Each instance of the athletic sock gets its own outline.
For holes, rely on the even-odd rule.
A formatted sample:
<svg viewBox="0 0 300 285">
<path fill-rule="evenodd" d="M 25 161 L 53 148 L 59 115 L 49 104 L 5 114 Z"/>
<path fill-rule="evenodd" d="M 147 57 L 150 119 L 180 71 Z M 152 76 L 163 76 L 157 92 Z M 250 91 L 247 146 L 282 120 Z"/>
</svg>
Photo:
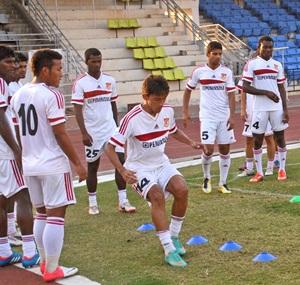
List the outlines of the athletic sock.
<svg viewBox="0 0 300 285">
<path fill-rule="evenodd" d="M 178 237 L 181 230 L 184 219 L 184 217 L 179 217 L 171 215 L 171 220 L 169 228 L 171 237 Z"/>
<path fill-rule="evenodd" d="M 118 192 L 119 204 L 121 205 L 127 201 L 127 190 L 125 189 L 120 189 L 122 190 L 118 190 Z"/>
<path fill-rule="evenodd" d="M 258 173 L 263 176 L 262 163 L 262 148 L 259 149 L 255 149 L 253 150 L 254 154 L 255 161 L 257 172 Z"/>
<path fill-rule="evenodd" d="M 59 217 L 47 217 L 47 222 L 44 231 L 43 237 L 43 241 L 45 249 L 46 259 L 46 271 L 49 272 L 54 272 L 58 266 L 61 253 L 63 245 L 64 235 L 64 219 Z"/>
<path fill-rule="evenodd" d="M 43 242 L 43 235 L 46 224 L 47 216 L 48 215 L 44 214 L 36 213 L 36 215 L 34 221 L 33 232 L 35 240 L 40 257 L 40 261 L 41 263 L 45 262 L 45 250 Z"/>
<path fill-rule="evenodd" d="M 96 206 L 98 205 L 97 202 L 97 197 L 96 192 L 91 193 L 89 192 L 88 191 L 89 206 L 90 207 Z"/>
<path fill-rule="evenodd" d="M 11 247 L 8 242 L 8 238 L 7 236 L 5 237 L 0 237 L 0 256 L 3 257 L 8 257 L 12 255 L 12 252 Z"/>
<path fill-rule="evenodd" d="M 211 172 L 210 174 L 212 159 L 212 155 L 210 156 L 208 156 L 204 154 L 202 156 L 202 166 L 204 177 L 205 178 L 211 179 Z"/>
<path fill-rule="evenodd" d="M 287 153 L 287 149 L 286 147 L 282 148 L 278 147 L 278 153 L 280 166 L 280 170 L 285 170 L 286 160 Z"/>
<path fill-rule="evenodd" d="M 246 169 L 252 171 L 254 166 L 254 159 L 252 158 L 246 158 Z"/>
<path fill-rule="evenodd" d="M 224 155 L 220 154 L 219 165 L 220 176 L 219 185 L 221 186 L 225 184 L 226 184 L 227 179 L 230 166 L 231 163 L 230 154 Z"/>
<path fill-rule="evenodd" d="M 176 250 L 171 239 L 170 231 L 168 230 L 164 231 L 160 231 L 155 234 L 159 237 L 159 238 L 164 250 L 166 256 L 172 251 Z"/>
<path fill-rule="evenodd" d="M 14 236 L 14 235 L 16 232 L 16 222 L 15 213 L 13 212 L 9 213 L 7 213 L 7 232 L 8 236 Z"/>
<path fill-rule="evenodd" d="M 274 162 L 275 161 L 271 160 L 272 161 L 268 160 L 267 165 L 267 169 L 268 169 L 272 170 L 273 168 Z"/>
<path fill-rule="evenodd" d="M 34 256 L 36 253 L 36 245 L 34 239 L 34 235 L 32 234 L 30 235 L 22 235 L 22 244 L 23 256 L 30 257 Z"/>
</svg>

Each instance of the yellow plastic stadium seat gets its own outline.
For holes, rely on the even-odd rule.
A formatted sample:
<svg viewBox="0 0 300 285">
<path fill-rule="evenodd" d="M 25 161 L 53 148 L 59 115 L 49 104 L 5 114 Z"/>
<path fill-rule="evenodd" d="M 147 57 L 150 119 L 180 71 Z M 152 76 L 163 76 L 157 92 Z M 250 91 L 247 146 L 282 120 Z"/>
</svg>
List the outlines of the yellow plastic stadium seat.
<svg viewBox="0 0 300 285">
<path fill-rule="evenodd" d="M 119 27 L 119 23 L 117 19 L 108 19 L 107 23 L 107 27 L 110 29 L 118 29 Z"/>
<path fill-rule="evenodd" d="M 133 57 L 136 59 L 144 59 L 145 57 L 144 52 L 142 48 L 136 48 L 138 49 L 133 49 Z"/>
<path fill-rule="evenodd" d="M 155 69 L 164 69 L 166 68 L 164 59 L 160 58 L 155 58 L 154 61 Z"/>
<path fill-rule="evenodd" d="M 157 58 L 162 58 L 166 56 L 165 51 L 163 47 L 155 47 L 155 54 Z"/>
<path fill-rule="evenodd" d="M 157 47 L 158 45 L 158 43 L 156 37 L 149 37 L 147 38 L 148 46 L 151 47 Z"/>
<path fill-rule="evenodd" d="M 161 70 L 152 70 L 152 75 L 158 76 L 162 76 L 163 75 Z"/>
<path fill-rule="evenodd" d="M 166 80 L 171 81 L 172 81 L 176 80 L 174 76 L 174 74 L 172 70 L 163 70 L 163 76 L 164 76 Z"/>
<path fill-rule="evenodd" d="M 129 48 L 135 48 L 137 47 L 136 38 L 130 37 L 128 38 L 126 38 L 126 47 Z"/>
<path fill-rule="evenodd" d="M 144 50 L 145 58 L 155 58 L 156 56 L 154 48 L 145 48 Z"/>
<path fill-rule="evenodd" d="M 169 57 L 165 57 L 167 58 L 164 58 L 164 60 L 166 68 L 175 68 L 176 66 L 175 62 L 174 62 L 173 58 Z"/>
<path fill-rule="evenodd" d="M 153 60 L 151 59 L 143 59 L 143 68 L 146 70 L 152 70 L 156 69 L 153 63 Z"/>
<path fill-rule="evenodd" d="M 178 68 L 177 68 L 173 70 L 175 79 L 178 80 L 184 80 L 186 77 L 182 69 Z"/>
<path fill-rule="evenodd" d="M 137 20 L 138 19 L 129 19 L 128 22 L 129 28 L 139 28 L 140 26 Z"/>
<path fill-rule="evenodd" d="M 145 38 L 143 37 L 138 37 L 137 40 L 137 47 L 143 48 L 148 47 L 148 44 Z"/>
<path fill-rule="evenodd" d="M 128 19 L 120 19 L 118 20 L 119 26 L 119 28 L 124 28 L 125 29 L 129 28 L 129 23 Z"/>
</svg>

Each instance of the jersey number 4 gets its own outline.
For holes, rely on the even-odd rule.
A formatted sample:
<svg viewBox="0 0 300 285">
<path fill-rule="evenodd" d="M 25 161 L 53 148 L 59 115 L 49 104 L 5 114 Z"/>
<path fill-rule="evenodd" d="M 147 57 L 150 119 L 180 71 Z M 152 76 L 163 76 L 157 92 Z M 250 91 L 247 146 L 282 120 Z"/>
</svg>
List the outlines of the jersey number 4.
<svg viewBox="0 0 300 285">
<path fill-rule="evenodd" d="M 37 113 L 35 109 L 34 105 L 30 104 L 27 109 L 26 111 L 25 109 L 25 105 L 26 104 L 22 103 L 18 112 L 18 114 L 21 120 L 22 128 L 21 126 L 23 136 L 27 136 L 26 135 L 28 131 L 29 135 L 33 136 L 36 134 L 38 127 L 38 118 Z"/>
</svg>

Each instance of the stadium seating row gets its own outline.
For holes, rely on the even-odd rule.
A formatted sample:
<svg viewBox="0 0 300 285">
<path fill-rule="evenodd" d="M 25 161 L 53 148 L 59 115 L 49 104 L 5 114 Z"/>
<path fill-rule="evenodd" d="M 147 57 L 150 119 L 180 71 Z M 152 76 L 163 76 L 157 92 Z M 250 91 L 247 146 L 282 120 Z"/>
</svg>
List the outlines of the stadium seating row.
<svg viewBox="0 0 300 285">
<path fill-rule="evenodd" d="M 162 58 L 166 57 L 166 55 L 165 51 L 163 47 L 157 47 L 153 48 L 147 48 L 141 49 L 143 48 L 133 49 L 133 55 L 135 59 L 158 58 Z"/>
<path fill-rule="evenodd" d="M 125 39 L 126 43 L 126 47 L 130 49 L 139 48 L 156 47 L 158 46 L 158 43 L 156 37 L 129 37 Z"/>
</svg>

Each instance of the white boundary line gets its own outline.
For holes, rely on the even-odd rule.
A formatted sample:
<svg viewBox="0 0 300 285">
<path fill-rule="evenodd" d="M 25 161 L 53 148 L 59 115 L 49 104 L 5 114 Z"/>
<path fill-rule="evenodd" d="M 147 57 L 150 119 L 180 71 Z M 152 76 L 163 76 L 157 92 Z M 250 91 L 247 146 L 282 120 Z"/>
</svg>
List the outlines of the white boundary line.
<svg viewBox="0 0 300 285">
<path fill-rule="evenodd" d="M 101 285 L 100 283 L 93 281 L 83 276 L 79 275 L 74 275 L 74 276 L 63 279 L 56 280 L 55 283 L 63 285 Z M 25 269 L 24 268 L 21 264 L 22 263 L 18 263 L 13 266 L 15 266 L 21 269 L 23 269 L 29 271 L 33 273 L 41 276 L 40 268 L 38 267 L 31 268 Z"/>
<path fill-rule="evenodd" d="M 173 164 L 177 169 L 192 166 L 200 165 L 202 162 L 201 158 L 197 159 L 191 160 L 175 163 Z M 103 175 L 99 175 L 98 178 L 99 183 L 104 182 L 114 181 L 115 177 L 114 173 L 110 173 L 112 174 Z M 245 151 L 240 151 L 242 152 L 231 153 L 231 158 L 239 158 L 245 156 Z M 86 181 L 80 182 L 80 184 L 77 180 L 73 180 L 73 182 L 74 188 L 83 187 L 81 186 L 86 186 Z M 286 146 L 288 150 L 300 148 L 300 143 L 294 143 Z M 213 157 L 213 161 L 218 161 L 219 159 L 219 155 L 216 155 Z M 266 153 L 266 149 L 264 149 L 262 153 Z"/>
</svg>

